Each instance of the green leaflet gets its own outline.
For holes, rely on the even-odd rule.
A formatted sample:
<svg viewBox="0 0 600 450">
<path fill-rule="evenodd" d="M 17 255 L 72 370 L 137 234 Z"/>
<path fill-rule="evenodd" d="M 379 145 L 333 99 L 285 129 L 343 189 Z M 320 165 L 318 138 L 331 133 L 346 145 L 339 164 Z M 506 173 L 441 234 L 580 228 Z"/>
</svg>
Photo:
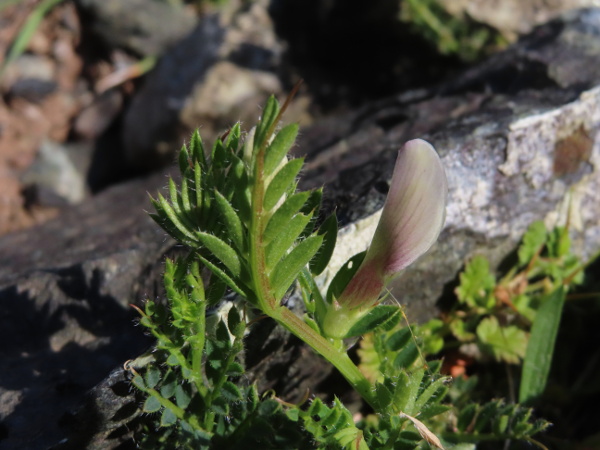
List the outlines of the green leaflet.
<svg viewBox="0 0 600 450">
<path fill-rule="evenodd" d="M 237 149 L 239 145 L 240 141 L 241 131 L 241 127 L 238 121 L 234 126 L 230 128 L 225 141 L 225 145 L 229 148 L 233 149 Z"/>
<path fill-rule="evenodd" d="M 303 158 L 299 158 L 290 161 L 279 170 L 269 184 L 266 190 L 264 198 L 264 207 L 266 211 L 270 211 L 274 207 L 284 194 L 294 189 L 295 185 L 295 180 L 304 162 Z"/>
<path fill-rule="evenodd" d="M 142 408 L 145 413 L 151 413 L 156 412 L 160 410 L 162 406 L 160 402 L 157 398 L 153 396 L 149 396 L 144 403 L 143 408 Z"/>
<path fill-rule="evenodd" d="M 272 142 L 267 149 L 265 156 L 264 171 L 265 177 L 269 177 L 276 169 L 287 154 L 295 141 L 298 133 L 298 124 L 291 124 L 282 128 L 275 136 Z"/>
<path fill-rule="evenodd" d="M 309 198 L 310 192 L 306 191 L 307 192 L 299 192 L 288 197 L 285 201 L 273 214 L 269 220 L 263 234 L 263 242 L 268 245 L 273 239 L 280 235 L 281 232 L 287 228 L 292 217 L 300 210 L 307 200 Z"/>
<path fill-rule="evenodd" d="M 268 269 L 272 269 L 292 246 L 306 226 L 312 217 L 301 214 L 296 214 L 288 223 L 286 228 L 282 230 L 278 236 L 268 244 L 265 251 L 266 257 L 266 264 Z"/>
<path fill-rule="evenodd" d="M 313 214 L 319 210 L 321 206 L 322 199 L 323 193 L 323 188 L 312 190 L 308 199 L 299 212 L 306 214 L 312 213 Z M 310 236 L 313 232 L 317 221 L 317 217 L 313 215 L 313 218 L 303 231 L 300 237 L 304 238 Z"/>
<path fill-rule="evenodd" d="M 259 122 L 256 127 L 254 142 L 254 148 L 255 150 L 264 145 L 266 148 L 266 141 L 270 136 L 267 135 L 274 124 L 279 112 L 279 105 L 274 96 L 270 96 L 263 110 L 263 113 Z"/>
<path fill-rule="evenodd" d="M 527 336 L 525 332 L 519 328 L 513 325 L 505 326 L 501 326 L 498 320 L 495 316 L 489 316 L 482 320 L 477 327 L 476 332 L 478 339 L 479 337 L 481 347 L 494 357 L 496 360 L 514 364 L 518 364 L 525 354 L 525 349 L 527 345 Z"/>
<path fill-rule="evenodd" d="M 189 151 L 193 159 L 199 163 L 201 167 L 206 167 L 207 162 L 204 148 L 202 140 L 198 129 L 196 129 L 193 134 L 189 144 Z"/>
<path fill-rule="evenodd" d="M 204 257 L 200 255 L 198 257 L 201 262 L 216 276 L 224 283 L 234 291 L 239 294 L 245 297 L 247 295 L 244 291 L 236 282 L 233 278 L 222 269 Z M 212 305 L 212 304 L 216 303 L 221 300 L 222 293 L 218 296 L 211 296 L 209 290 L 209 295 L 207 295 L 208 303 Z"/>
<path fill-rule="evenodd" d="M 197 239 L 219 260 L 228 268 L 234 277 L 240 277 L 241 273 L 241 262 L 239 257 L 235 250 L 222 240 L 215 236 L 204 232 L 196 232 Z"/>
<path fill-rule="evenodd" d="M 180 221 L 188 230 L 192 230 L 196 228 L 195 225 L 188 214 L 190 208 L 185 206 L 182 195 L 177 191 L 177 187 L 175 183 L 172 178 L 169 178 L 169 187 L 170 205 Z M 183 184 L 182 187 L 183 190 Z"/>
<path fill-rule="evenodd" d="M 542 247 L 545 243 L 547 238 L 547 231 L 543 221 L 536 221 L 529 226 L 523 237 L 522 242 L 518 249 L 518 254 L 519 264 L 522 266 L 526 265 Z"/>
<path fill-rule="evenodd" d="M 565 289 L 561 287 L 550 294 L 543 302 L 537 313 L 532 329 L 524 360 L 519 395 L 519 403 L 530 402 L 543 393 L 550 370 L 557 336 L 566 295 Z"/>
<path fill-rule="evenodd" d="M 158 197 L 158 201 L 152 199 L 152 203 L 153 203 L 159 215 L 164 216 L 161 218 L 166 219 L 170 222 L 171 226 L 177 229 L 180 233 L 186 237 L 188 241 L 183 241 L 186 243 L 193 242 L 197 244 L 198 239 L 196 237 L 180 220 L 178 215 L 164 197 L 159 192 Z M 158 224 L 162 226 L 162 222 Z M 165 231 L 169 231 L 166 227 Z"/>
<path fill-rule="evenodd" d="M 275 266 L 270 275 L 271 286 L 274 288 L 276 299 L 280 300 L 290 286 L 297 277 L 302 268 L 306 266 L 310 260 L 318 250 L 322 243 L 323 236 L 311 236 L 301 242 Z"/>
<path fill-rule="evenodd" d="M 162 413 L 160 423 L 162 427 L 166 427 L 174 425 L 177 421 L 177 417 L 174 412 L 170 409 L 169 408 L 165 408 Z"/>
<path fill-rule="evenodd" d="M 455 291 L 460 302 L 472 307 L 480 306 L 486 308 L 491 308 L 495 303 L 495 299 L 493 296 L 493 290 L 496 284 L 496 280 L 494 276 L 490 271 L 488 259 L 480 255 L 476 255 L 467 265 L 464 271 L 460 275 L 460 285 Z"/>
<path fill-rule="evenodd" d="M 352 326 L 344 338 L 347 338 L 356 336 L 360 336 L 372 331 L 388 322 L 396 324 L 401 311 L 396 305 L 378 305 L 372 309 L 356 323 Z"/>
<path fill-rule="evenodd" d="M 190 156 L 185 145 L 183 145 L 180 150 L 178 157 L 178 163 L 180 172 L 182 175 L 186 173 L 186 171 L 190 168 L 191 162 Z"/>
<path fill-rule="evenodd" d="M 233 207 L 221 193 L 215 190 L 215 198 L 218 209 L 224 222 L 226 235 L 230 237 L 233 243 L 239 251 L 244 251 L 244 243 L 243 226 L 241 221 Z"/>
<path fill-rule="evenodd" d="M 337 238 L 338 228 L 337 216 L 333 214 L 327 218 L 319 228 L 318 235 L 322 235 L 324 239 L 320 250 L 310 262 L 309 266 L 313 275 L 317 275 L 323 272 L 329 263 L 334 250 Z"/>
</svg>

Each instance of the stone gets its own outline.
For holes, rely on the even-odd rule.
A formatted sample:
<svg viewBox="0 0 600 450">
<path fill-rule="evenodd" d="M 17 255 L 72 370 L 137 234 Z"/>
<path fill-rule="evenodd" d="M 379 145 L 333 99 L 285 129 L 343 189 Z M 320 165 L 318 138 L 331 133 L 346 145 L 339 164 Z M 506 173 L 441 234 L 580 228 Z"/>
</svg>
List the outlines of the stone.
<svg viewBox="0 0 600 450">
<path fill-rule="evenodd" d="M 251 123 L 260 115 L 260 107 L 271 94 L 283 96 L 287 93 L 278 71 L 282 70 L 283 45 L 276 36 L 267 9 L 267 1 L 262 0 L 247 4 L 234 2 L 229 6 L 230 12 L 219 15 L 211 15 L 204 18 L 189 36 L 179 42 L 160 59 L 133 100 L 126 114 L 123 133 L 123 140 L 128 162 L 134 167 L 144 170 L 160 168 L 172 162 L 176 152 L 196 128 L 200 127 L 205 142 L 211 142 L 235 122 Z M 306 118 L 306 99 L 301 96 L 293 102 L 286 120 L 292 121 Z"/>
<path fill-rule="evenodd" d="M 106 190 L 102 195 L 71 209 L 41 226 L 3 236 L 0 241 L 0 337 L 6 345 L 0 346 L 0 413 L 2 424 L 2 449 L 44 448 L 59 441 L 67 432 L 59 427 L 61 422 L 81 401 L 84 393 L 102 381 L 114 367 L 140 353 L 152 343 L 134 323 L 136 315 L 129 303 L 139 302 L 146 296 L 156 296 L 154 283 L 160 279 L 162 255 L 172 244 L 144 212 L 148 208 L 146 191 L 158 189 L 164 182 L 163 174 Z"/>
<path fill-rule="evenodd" d="M 77 0 L 77 6 L 87 20 L 89 29 L 109 48 L 121 48 L 141 56 L 157 56 L 163 53 L 166 49 L 185 36 L 192 30 L 196 22 L 195 17 L 183 8 L 177 7 L 171 3 L 157 0 L 129 0 L 125 2 L 117 0 Z"/>
<path fill-rule="evenodd" d="M 599 7 L 600 3 L 596 0 L 532 0 L 525 2 L 517 0 L 500 1 L 496 0 L 440 0 L 440 4 L 453 15 L 460 17 L 466 15 L 477 21 L 488 25 L 496 29 L 508 38 L 514 40 L 518 35 L 529 33 L 534 27 L 545 23 L 559 15 L 571 10 L 588 7 Z"/>
</svg>

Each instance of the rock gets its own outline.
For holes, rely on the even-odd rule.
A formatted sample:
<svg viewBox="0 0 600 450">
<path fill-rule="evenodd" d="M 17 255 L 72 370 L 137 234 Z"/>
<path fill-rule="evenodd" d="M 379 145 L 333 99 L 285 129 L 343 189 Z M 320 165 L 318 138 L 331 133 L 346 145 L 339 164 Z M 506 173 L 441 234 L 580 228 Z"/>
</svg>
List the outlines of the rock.
<svg viewBox="0 0 600 450">
<path fill-rule="evenodd" d="M 103 195 L 71 209 L 40 227 L 6 235 L 0 239 L 0 339 L 11 344 L 0 347 L 0 416 L 3 425 L 1 443 L 3 449 L 39 449 L 59 441 L 67 433 L 59 427 L 69 411 L 77 406 L 85 392 L 103 380 L 114 367 L 121 366 L 124 361 L 141 353 L 151 342 L 134 323 L 136 315 L 129 304 L 157 294 L 154 284 L 160 277 L 162 255 L 172 244 L 147 216 L 147 191 L 154 191 L 164 183 L 164 174 L 138 181 L 107 190 Z"/>
<path fill-rule="evenodd" d="M 85 107 L 77 117 L 74 122 L 73 130 L 77 135 L 85 140 L 91 140 L 96 139 L 104 133 L 122 110 L 124 100 L 122 93 L 115 89 L 111 89 L 95 97 L 91 103 Z"/>
<path fill-rule="evenodd" d="M 522 2 L 518 0 L 501 1 L 493 0 L 440 0 L 441 5 L 454 15 L 459 16 L 467 15 L 477 21 L 491 26 L 499 31 L 509 39 L 514 40 L 518 35 L 530 32 L 534 27 L 544 23 L 567 11 L 580 8 L 598 6 L 598 2 L 594 0 L 531 0 L 527 2 Z"/>
<path fill-rule="evenodd" d="M 543 219 L 552 225 L 565 219 L 565 198 L 572 202 L 570 222 L 578 250 L 586 256 L 600 248 L 599 208 L 600 176 L 598 172 L 600 153 L 600 79 L 597 70 L 600 53 L 594 44 L 600 31 L 600 10 L 588 9 L 567 15 L 538 29 L 503 53 L 435 89 L 414 91 L 366 105 L 352 113 L 336 116 L 302 131 L 297 151 L 309 155 L 304 187 L 326 184 L 326 207 L 336 207 L 344 227 L 333 261 L 338 264 L 368 244 L 384 199 L 397 150 L 409 138 L 424 137 L 437 147 L 448 174 L 450 192 L 445 229 L 433 249 L 398 278 L 394 292 L 402 303 L 407 303 L 409 320 L 422 320 L 436 314 L 435 301 L 451 286 L 464 262 L 474 254 L 485 254 L 497 265 L 512 249 L 532 220 Z M 166 184 L 164 175 L 112 188 L 39 228 L 0 238 L 0 339 L 16 343 L 0 350 L 0 415 L 4 424 L 2 448 L 34 448 L 56 442 L 68 434 L 56 421 L 78 428 L 63 445 L 90 445 L 111 435 L 117 444 L 123 438 L 119 412 L 130 400 L 116 392 L 124 380 L 118 368 L 88 396 L 78 415 L 71 415 L 83 392 L 99 382 L 126 360 L 139 355 L 149 342 L 132 322 L 134 316 L 126 305 L 146 297 L 160 297 L 160 272 L 162 255 L 172 244 L 144 213 L 146 193 Z M 292 340 L 276 335 L 273 349 L 265 338 L 256 341 L 265 344 L 251 369 L 259 378 L 267 375 L 265 368 L 283 361 L 284 372 L 313 387 L 318 383 L 309 374 L 323 376 L 314 365 L 314 355 Z M 555 69 L 574 58 L 581 58 L 576 75 Z M 275 349 L 277 357 L 263 358 Z"/>
<path fill-rule="evenodd" d="M 104 42 L 108 48 L 121 48 L 142 56 L 156 56 L 162 54 L 164 50 L 188 34 L 195 25 L 196 20 L 192 14 L 186 12 L 183 8 L 177 7 L 171 3 L 157 0 L 129 0 L 125 2 L 117 0 L 77 0 L 76 3 L 83 16 L 87 19 L 92 32 Z"/>
<path fill-rule="evenodd" d="M 206 73 L 218 57 L 218 51 L 223 32 L 215 17 L 209 17 L 202 21 L 191 34 L 163 56 L 133 100 L 124 120 L 123 142 L 126 153 L 125 157 L 131 165 L 148 169 L 160 167 L 172 161 L 174 153 L 173 146 L 177 130 L 178 116 L 195 83 L 206 76 Z M 181 142 L 177 142 L 174 148 L 178 148 Z M 203 41 L 203 45 L 196 44 Z"/>
<path fill-rule="evenodd" d="M 270 94 L 285 95 L 282 81 L 278 73 L 281 69 L 282 44 L 276 37 L 267 10 L 265 0 L 240 5 L 232 1 L 232 13 L 205 17 L 194 31 L 162 57 L 134 98 L 125 118 L 123 136 L 127 161 L 134 166 L 146 170 L 163 166 L 173 161 L 174 153 L 196 128 L 200 127 L 205 141 L 210 142 L 238 120 L 247 123 L 254 122 L 260 114 L 259 105 L 263 105 Z M 290 113 L 286 119 L 291 121 L 306 117 L 306 99 L 299 97 L 290 108 Z"/>
<path fill-rule="evenodd" d="M 37 192 L 35 203 L 47 206 L 63 206 L 80 202 L 86 195 L 85 175 L 91 158 L 91 146 L 79 145 L 64 145 L 44 139 L 41 144 L 35 161 L 23 174 L 21 180 L 26 190 Z M 74 160 L 77 156 L 82 161 L 84 166 L 78 167 Z"/>
</svg>

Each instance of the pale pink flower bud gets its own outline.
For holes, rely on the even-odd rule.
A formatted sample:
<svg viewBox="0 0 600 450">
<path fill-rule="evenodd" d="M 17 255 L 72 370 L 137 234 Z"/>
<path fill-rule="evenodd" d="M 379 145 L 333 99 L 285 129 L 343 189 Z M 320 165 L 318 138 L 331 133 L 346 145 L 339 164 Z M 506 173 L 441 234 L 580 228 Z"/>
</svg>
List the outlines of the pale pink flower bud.
<svg viewBox="0 0 600 450">
<path fill-rule="evenodd" d="M 376 303 L 385 285 L 402 270 L 427 251 L 437 239 L 444 223 L 447 194 L 447 181 L 444 169 L 437 153 L 431 144 L 417 138 L 406 143 L 399 152 L 383 211 L 371 244 L 359 269 L 328 313 L 343 309 L 346 317 L 355 310 L 358 318 Z M 325 321 L 331 323 L 333 316 Z"/>
</svg>

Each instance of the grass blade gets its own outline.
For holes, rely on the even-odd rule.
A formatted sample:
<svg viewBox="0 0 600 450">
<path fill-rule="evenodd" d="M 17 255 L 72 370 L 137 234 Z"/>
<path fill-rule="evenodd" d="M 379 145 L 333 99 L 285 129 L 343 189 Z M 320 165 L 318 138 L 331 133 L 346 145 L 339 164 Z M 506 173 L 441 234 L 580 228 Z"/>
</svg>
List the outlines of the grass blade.
<svg viewBox="0 0 600 450">
<path fill-rule="evenodd" d="M 565 288 L 560 287 L 549 295 L 539 309 L 535 318 L 525 356 L 519 394 L 519 403 L 530 402 L 543 393 L 551 367 L 555 343 L 559 327 L 566 294 Z"/>
</svg>

